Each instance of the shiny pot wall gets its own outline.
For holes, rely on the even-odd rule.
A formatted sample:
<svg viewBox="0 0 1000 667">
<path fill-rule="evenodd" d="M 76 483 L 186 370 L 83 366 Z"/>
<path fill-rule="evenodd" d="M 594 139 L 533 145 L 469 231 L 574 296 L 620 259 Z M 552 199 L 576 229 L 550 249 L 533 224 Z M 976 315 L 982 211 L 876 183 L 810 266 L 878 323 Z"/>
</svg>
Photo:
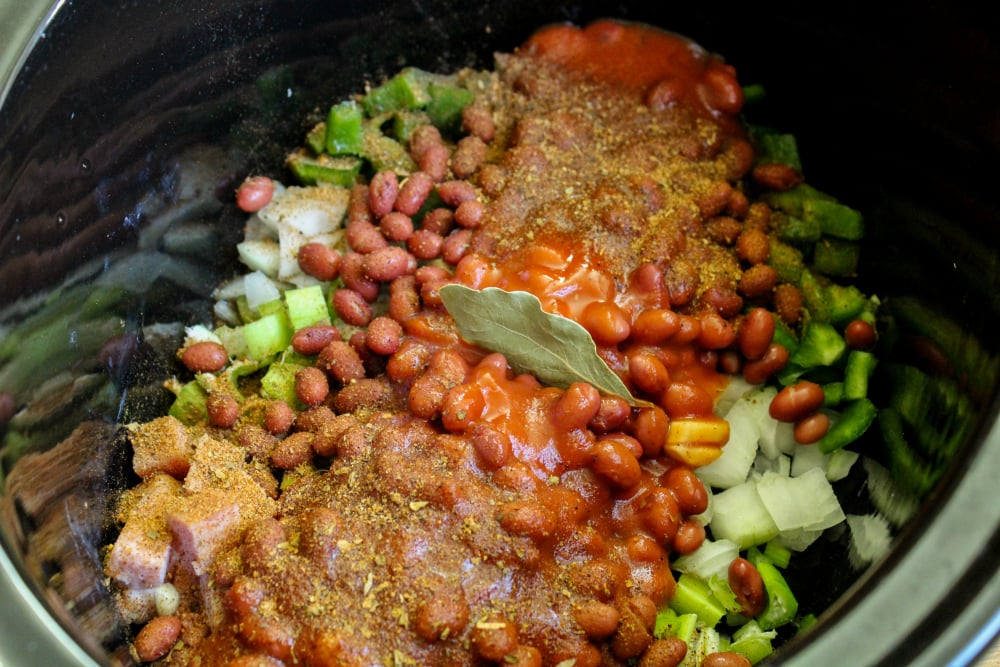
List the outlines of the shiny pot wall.
<svg viewBox="0 0 1000 667">
<path fill-rule="evenodd" d="M 804 10 L 799 3 L 773 3 L 765 16 L 754 6 L 681 7 L 647 3 L 415 2 L 287 2 L 263 1 L 81 2 L 16 4 L 0 11 L 0 54 L 17 76 L 0 84 L 0 347 L 0 390 L 13 397 L 18 412 L 3 429 L 0 582 L 0 664 L 78 664 L 127 662 L 127 630 L 112 612 L 100 572 L 100 546 L 111 533 L 105 510 L 115 490 L 127 482 L 128 455 L 114 424 L 154 415 L 166 406 L 155 381 L 169 371 L 171 360 L 160 352 L 172 334 L 153 323 L 207 321 L 210 288 L 231 269 L 233 257 L 220 255 L 240 229 L 230 202 L 233 188 L 246 173 L 278 170 L 283 152 L 315 121 L 324 105 L 408 63 L 434 70 L 488 62 L 493 50 L 511 49 L 541 23 L 612 16 L 650 22 L 691 37 L 737 66 L 742 83 L 762 83 L 769 93 L 753 119 L 797 134 L 810 181 L 867 213 L 871 222 L 863 262 L 864 289 L 891 298 L 913 298 L 951 320 L 949 369 L 959 375 L 971 406 L 967 441 L 913 520 L 901 531 L 891 557 L 859 578 L 838 562 L 819 563 L 833 573 L 834 587 L 816 584 L 815 601 L 834 603 L 809 637 L 789 643 L 772 662 L 791 665 L 962 665 L 976 656 L 1000 624 L 1000 506 L 992 475 L 1000 466 L 1000 427 L 996 423 L 995 332 L 1000 314 L 997 209 L 993 192 L 1000 149 L 997 30 L 979 11 L 950 3 L 916 2 L 903 14 L 849 1 Z"/>
</svg>

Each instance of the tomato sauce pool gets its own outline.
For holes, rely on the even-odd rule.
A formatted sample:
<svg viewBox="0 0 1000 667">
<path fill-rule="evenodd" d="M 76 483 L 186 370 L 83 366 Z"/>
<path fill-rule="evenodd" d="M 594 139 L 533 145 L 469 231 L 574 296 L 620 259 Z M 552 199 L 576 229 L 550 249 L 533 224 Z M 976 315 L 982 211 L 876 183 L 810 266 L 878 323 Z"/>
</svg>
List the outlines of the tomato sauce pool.
<svg viewBox="0 0 1000 667">
<path fill-rule="evenodd" d="M 743 106 L 743 95 L 734 68 L 688 39 L 650 26 L 602 20 L 581 28 L 568 25 L 551 26 L 536 32 L 522 47 L 523 51 L 588 74 L 601 81 L 617 83 L 642 93 L 649 105 L 655 108 L 675 104 L 683 104 L 720 119 L 737 114 Z"/>
</svg>

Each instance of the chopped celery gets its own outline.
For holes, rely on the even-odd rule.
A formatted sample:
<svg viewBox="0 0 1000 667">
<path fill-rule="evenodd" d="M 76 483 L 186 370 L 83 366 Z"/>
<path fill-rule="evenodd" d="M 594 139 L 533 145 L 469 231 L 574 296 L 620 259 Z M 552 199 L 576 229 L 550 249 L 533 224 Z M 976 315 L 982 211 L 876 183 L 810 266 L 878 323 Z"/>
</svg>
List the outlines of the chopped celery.
<svg viewBox="0 0 1000 667">
<path fill-rule="evenodd" d="M 273 313 L 243 326 L 248 355 L 252 359 L 259 360 L 284 350 L 289 344 L 291 340 L 292 332 L 287 316 L 280 313 Z"/>
<path fill-rule="evenodd" d="M 735 594 L 730 586 L 728 582 L 728 576 L 725 577 L 716 575 L 711 577 L 707 580 L 708 586 L 714 597 L 724 608 L 728 614 L 733 614 L 741 612 L 743 608 L 737 599 Z"/>
<path fill-rule="evenodd" d="M 694 636 L 698 620 L 697 615 L 692 613 L 684 614 L 679 614 L 669 607 L 664 607 L 657 612 L 653 633 L 656 638 L 676 637 L 688 644 Z"/>
<path fill-rule="evenodd" d="M 707 583 L 696 577 L 682 573 L 677 582 L 674 595 L 670 602 L 670 606 L 678 615 L 695 614 L 700 622 L 708 627 L 713 627 L 721 621 L 725 614 L 725 609 L 722 605 L 714 596 Z"/>
<path fill-rule="evenodd" d="M 856 275 L 860 252 L 860 246 L 855 242 L 829 237 L 825 237 L 815 244 L 813 252 L 813 267 L 819 272 L 829 276 L 840 277 L 850 277 Z"/>
<path fill-rule="evenodd" d="M 359 155 L 363 147 L 363 138 L 362 134 L 363 116 L 361 107 L 351 99 L 330 107 L 325 129 L 323 146 L 326 152 L 332 155 Z"/>
<path fill-rule="evenodd" d="M 291 326 L 294 331 L 316 324 L 331 324 L 330 315 L 322 288 L 318 285 L 288 290 L 283 293 Z"/>
<path fill-rule="evenodd" d="M 197 381 L 192 380 L 182 386 L 168 412 L 170 416 L 174 417 L 186 425 L 191 425 L 207 420 L 206 402 L 208 393 Z"/>
<path fill-rule="evenodd" d="M 799 346 L 789 359 L 790 364 L 804 368 L 811 368 L 819 366 L 830 366 L 840 360 L 847 347 L 843 337 L 833 326 L 828 323 L 816 320 L 811 320 L 804 326 Z"/>
<path fill-rule="evenodd" d="M 771 540 L 765 546 L 763 553 L 776 567 L 783 568 L 787 567 L 791 558 L 791 551 L 778 540 Z"/>
<path fill-rule="evenodd" d="M 305 366 L 293 363 L 284 362 L 280 363 L 272 363 L 261 380 L 261 393 L 264 397 L 276 400 L 281 400 L 293 407 L 297 407 L 299 403 L 295 389 L 295 374 Z"/>
<path fill-rule="evenodd" d="M 728 650 L 745 656 L 752 664 L 756 664 L 768 656 L 773 652 L 772 642 L 777 636 L 776 630 L 763 630 L 756 621 L 751 620 L 737 630 L 734 634 Z"/>
<path fill-rule="evenodd" d="M 748 559 L 757 569 L 762 579 L 767 596 L 767 603 L 764 610 L 755 619 L 762 630 L 772 630 L 792 621 L 798 610 L 798 603 L 782 574 L 773 563 L 769 560 L 757 549 L 751 549 L 748 554 Z"/>
<path fill-rule="evenodd" d="M 843 400 L 851 401 L 867 397 L 869 380 L 874 371 L 877 361 L 874 354 L 866 351 L 852 350 L 848 355 L 844 374 L 843 391 Z"/>
<path fill-rule="evenodd" d="M 861 213 L 847 206 L 837 202 L 819 199 L 808 199 L 803 202 L 802 216 L 804 220 L 815 224 L 817 228 L 821 229 L 823 234 L 849 240 L 860 240 L 864 235 L 864 223 Z"/>
<path fill-rule="evenodd" d="M 872 402 L 866 398 L 862 398 L 849 403 L 832 423 L 827 432 L 817 443 L 821 451 L 827 454 L 835 450 L 843 447 L 858 439 L 870 426 L 879 412 Z"/>
</svg>

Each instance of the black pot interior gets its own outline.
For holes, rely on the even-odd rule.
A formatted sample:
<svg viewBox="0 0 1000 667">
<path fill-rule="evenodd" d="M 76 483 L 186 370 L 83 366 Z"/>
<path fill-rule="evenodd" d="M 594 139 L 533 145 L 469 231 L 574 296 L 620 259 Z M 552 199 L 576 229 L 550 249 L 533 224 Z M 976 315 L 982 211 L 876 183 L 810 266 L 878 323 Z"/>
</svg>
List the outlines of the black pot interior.
<svg viewBox="0 0 1000 667">
<path fill-rule="evenodd" d="M 950 323 L 944 359 L 928 356 L 926 321 L 898 318 L 896 353 L 957 379 L 970 403 L 968 435 L 919 513 L 898 538 L 900 552 L 933 524 L 937 505 L 961 488 L 964 470 L 988 442 L 984 431 L 995 420 L 997 323 L 1000 318 L 1000 233 L 993 187 L 1000 142 L 997 33 L 980 11 L 937 2 L 917 2 L 904 13 L 853 2 L 806 9 L 800 2 L 730 7 L 635 3 L 425 2 L 223 2 L 113 3 L 79 0 L 65 3 L 33 51 L 0 112 L 0 325 L 9 327 L 0 363 L 0 385 L 25 412 L 6 425 L 0 459 L 5 483 L 2 518 L 4 548 L 56 617 L 98 662 L 128 662 L 128 632 L 108 605 L 98 550 L 112 529 L 104 511 L 115 490 L 129 482 L 127 453 L 114 425 L 162 413 L 169 398 L 158 383 L 173 370 L 169 331 L 156 328 L 156 322 L 209 322 L 211 287 L 234 270 L 233 244 L 242 227 L 231 194 L 246 173 L 280 173 L 282 158 L 329 103 L 408 64 L 438 71 L 489 63 L 494 50 L 511 50 L 541 24 L 612 16 L 651 23 L 691 37 L 737 66 L 742 83 L 763 83 L 769 96 L 752 111 L 752 120 L 796 134 L 810 182 L 866 213 L 869 223 L 861 273 L 864 291 L 918 306 Z M 901 558 L 894 556 L 856 583 L 838 545 L 813 552 L 811 565 L 830 568 L 835 575 L 801 588 L 810 607 L 836 606 L 820 626 L 831 627 Z M 173 252 L 187 222 L 213 221 L 200 251 Z M 904 664 L 935 639 L 928 631 L 894 648 L 884 664 Z M 984 581 L 995 575 L 997 563 L 987 557 L 970 574 Z M 774 660 L 796 662 L 796 642 Z M 192 194 L 192 169 L 201 169 L 200 192 Z M 996 544 L 994 525 L 981 527 L 985 541 Z M 142 262 L 163 262 L 159 275 Z M 29 454 L 32 466 L 14 467 Z"/>
</svg>

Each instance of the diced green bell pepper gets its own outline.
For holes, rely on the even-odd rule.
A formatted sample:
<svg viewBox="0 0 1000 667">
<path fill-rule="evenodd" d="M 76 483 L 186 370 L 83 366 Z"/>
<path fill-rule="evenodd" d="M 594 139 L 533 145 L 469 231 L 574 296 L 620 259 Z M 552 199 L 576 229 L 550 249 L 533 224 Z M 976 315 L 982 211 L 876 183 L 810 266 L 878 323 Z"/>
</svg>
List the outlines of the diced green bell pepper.
<svg viewBox="0 0 1000 667">
<path fill-rule="evenodd" d="M 363 113 L 360 105 L 352 100 L 348 100 L 332 106 L 329 111 L 324 136 L 324 150 L 331 155 L 360 155 L 364 145 L 362 132 L 363 122 Z"/>
<path fill-rule="evenodd" d="M 857 243 L 831 237 L 825 237 L 815 244 L 813 251 L 813 268 L 823 274 L 836 277 L 850 277 L 856 275 L 860 254 L 860 247 Z"/>
<path fill-rule="evenodd" d="M 344 187 L 348 187 L 354 184 L 361 170 L 362 162 L 358 157 L 320 155 L 315 157 L 311 157 L 301 152 L 297 152 L 290 155 L 287 160 L 287 164 L 299 182 L 305 185 L 314 185 L 320 183 L 326 183 Z"/>
<path fill-rule="evenodd" d="M 828 431 L 817 443 L 819 450 L 826 454 L 841 448 L 855 441 L 869 428 L 876 418 L 878 411 L 874 404 L 868 398 L 862 398 L 848 403 L 831 425 Z"/>
<path fill-rule="evenodd" d="M 863 217 L 860 212 L 838 202 L 819 199 L 805 199 L 803 203 L 802 217 L 804 221 L 814 224 L 824 234 L 848 240 L 860 240 L 864 235 L 864 226 Z"/>
</svg>

